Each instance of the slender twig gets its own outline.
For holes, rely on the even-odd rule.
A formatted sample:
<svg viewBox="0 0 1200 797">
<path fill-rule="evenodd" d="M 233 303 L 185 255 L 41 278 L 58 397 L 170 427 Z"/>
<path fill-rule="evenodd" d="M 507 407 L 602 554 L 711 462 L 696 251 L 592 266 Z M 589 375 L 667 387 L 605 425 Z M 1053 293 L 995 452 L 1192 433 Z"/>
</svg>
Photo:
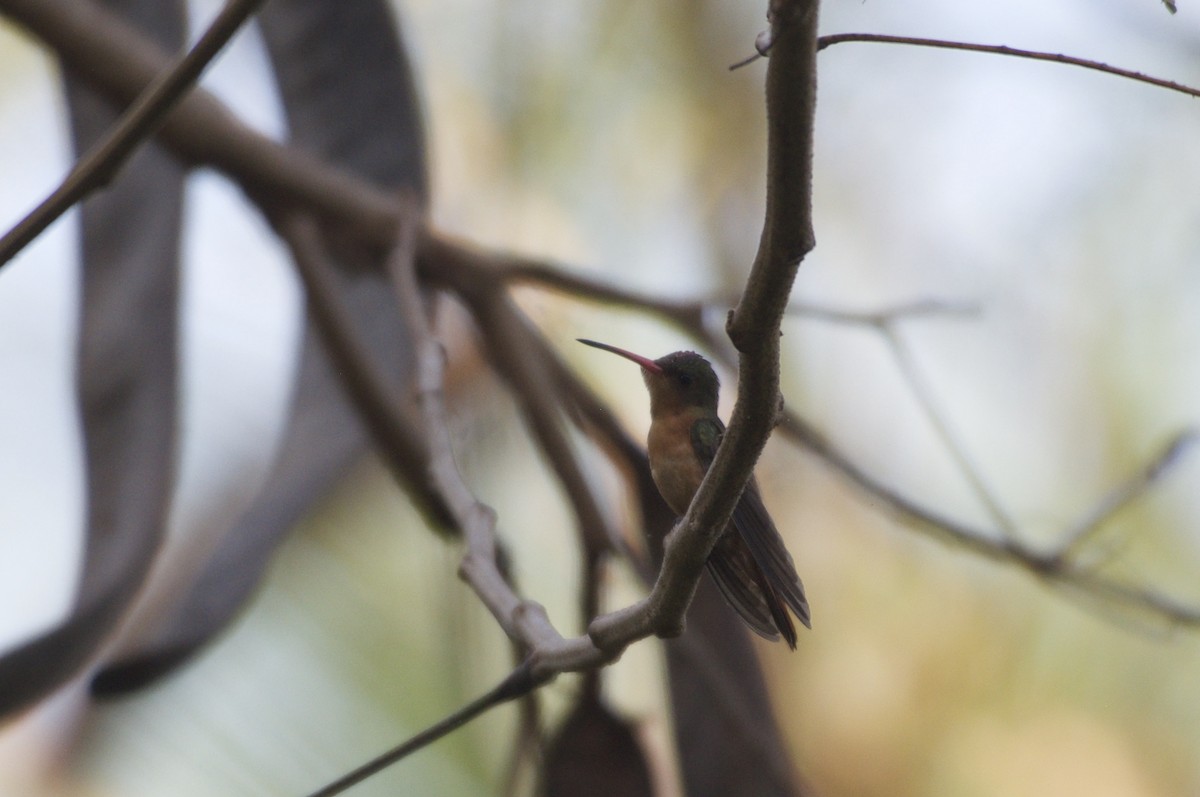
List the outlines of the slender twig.
<svg viewBox="0 0 1200 797">
<path fill-rule="evenodd" d="M 762 54 L 756 52 L 728 66 L 728 71 L 735 71 L 751 64 L 761 58 L 766 57 Z"/>
<path fill-rule="evenodd" d="M 1070 561 L 1058 564 L 1044 573 L 1030 570 L 1045 586 L 1102 621 L 1124 631 L 1150 637 L 1161 638 L 1167 633 L 1183 628 L 1193 630 L 1200 626 L 1200 610 L 1183 604 L 1171 597 L 1137 585 L 1123 582 L 1101 575 L 1097 566 Z"/>
<path fill-rule="evenodd" d="M 491 270 L 509 285 L 527 285 L 553 291 L 581 300 L 642 310 L 658 316 L 686 330 L 698 329 L 716 312 L 727 312 L 737 298 L 714 298 L 691 300 L 678 300 L 636 291 L 608 281 L 571 271 L 562 265 L 520 255 L 497 254 L 492 257 Z M 902 319 L 936 316 L 971 317 L 980 313 L 979 305 L 925 298 L 868 311 L 857 311 L 831 307 L 810 302 L 792 302 L 786 307 L 785 314 L 833 323 L 849 325 L 874 326 Z"/>
<path fill-rule="evenodd" d="M 510 255 L 493 258 L 492 268 L 508 285 L 531 285 L 589 301 L 644 310 L 655 314 L 683 327 L 700 326 L 709 307 L 723 306 L 727 310 L 730 302 L 682 301 L 659 297 L 629 289 L 604 280 L 569 271 L 561 266 L 527 257 Z"/>
<path fill-rule="evenodd" d="M 58 187 L 32 211 L 0 239 L 0 267 L 7 263 L 64 213 L 91 193 L 109 183 L 136 149 L 153 136 L 171 110 L 196 82 L 203 71 L 245 22 L 265 0 L 229 0 L 196 44 L 168 70 L 161 73 L 125 112 L 106 135 L 78 162 Z"/>
<path fill-rule="evenodd" d="M 1123 508 L 1140 496 L 1176 462 L 1197 439 L 1197 431 L 1189 429 L 1176 433 L 1154 458 L 1141 466 L 1135 474 L 1114 488 L 1065 533 L 1059 547 L 1058 555 L 1065 558 L 1071 556 L 1098 530 Z"/>
<path fill-rule="evenodd" d="M 388 263 L 402 315 L 413 339 L 416 367 L 417 402 L 421 410 L 429 457 L 424 464 L 433 488 L 446 504 L 452 524 L 458 529 L 467 545 L 459 571 L 509 637 L 527 650 L 539 677 L 551 677 L 573 662 L 576 669 L 591 666 L 605 658 L 587 639 L 565 640 L 549 621 L 543 607 L 519 598 L 499 564 L 494 511 L 477 499 L 463 481 L 454 458 L 442 392 L 444 367 L 442 350 L 435 340 L 416 278 L 421 231 L 402 223 Z M 558 665 L 545 666 L 547 660 L 558 660 Z"/>
<path fill-rule="evenodd" d="M 892 326 L 901 321 L 935 317 L 942 318 L 974 318 L 980 316 L 981 307 L 975 303 L 949 301 L 931 298 L 923 298 L 866 311 L 845 310 L 806 302 L 798 302 L 788 305 L 788 314 L 834 324 L 877 327 Z"/>
<path fill-rule="evenodd" d="M 501 683 L 484 695 L 402 743 L 312 793 L 307 797 L 334 797 L 366 779 L 461 727 L 490 709 L 524 695 L 541 686 L 545 681 L 545 677 L 539 677 L 528 663 L 524 663 L 509 674 Z"/>
<path fill-rule="evenodd" d="M 480 266 L 481 255 L 441 259 L 438 280 L 455 292 L 470 309 L 489 362 L 511 387 L 525 421 L 552 466 L 552 471 L 563 487 L 579 521 L 585 559 L 612 548 L 618 536 L 610 527 L 589 481 L 584 474 L 576 453 L 563 428 L 561 401 L 533 342 L 537 333 L 515 306 L 504 284 L 491 269 Z M 464 246 L 459 253 L 469 254 Z"/>
<path fill-rule="evenodd" d="M 246 126 L 226 105 L 203 88 L 195 88 L 180 99 L 157 135 L 185 162 L 214 168 L 240 184 L 251 196 L 269 196 L 276 207 L 294 207 L 346 225 L 364 241 L 386 252 L 392 245 L 401 208 L 397 196 L 297 148 L 276 142 Z M 64 66 L 117 105 L 131 103 L 173 65 L 172 57 L 147 36 L 96 0 L 0 0 L 0 12 L 51 48 Z"/>
<path fill-rule="evenodd" d="M 987 482 L 967 450 L 966 445 L 952 429 L 945 410 L 937 405 L 933 390 L 916 366 L 911 352 L 901 339 L 896 329 L 890 324 L 880 325 L 880 331 L 890 350 L 904 380 L 929 423 L 984 508 L 1008 540 L 1015 540 L 1018 535 L 1017 525 Z"/>
<path fill-rule="evenodd" d="M 1146 75 L 1140 72 L 1112 66 L 1101 62 L 1062 54 L 1021 49 L 1007 46 L 892 35 L 859 33 L 847 33 L 823 36 L 819 39 L 818 48 L 823 50 L 836 44 L 853 42 L 894 44 L 994 54 L 1071 65 L 1128 79 L 1200 98 L 1200 89 L 1175 82 Z"/>
<path fill-rule="evenodd" d="M 620 536 L 603 513 L 591 482 L 584 472 L 575 449 L 562 425 L 563 406 L 561 393 L 555 389 L 540 342 L 540 335 L 514 304 L 504 284 L 494 270 L 481 267 L 469 256 L 441 260 L 437 279 L 455 292 L 471 311 L 490 363 L 510 387 L 528 427 L 551 466 L 551 471 L 562 485 L 577 518 L 581 549 L 582 585 L 580 607 L 583 624 L 599 615 L 600 603 L 599 571 L 608 554 L 622 547 Z"/>
<path fill-rule="evenodd" d="M 855 33 L 824 35 L 818 41 L 818 49 L 823 50 L 836 44 L 853 42 L 864 43 L 884 43 L 995 54 L 1071 65 L 1125 78 L 1200 98 L 1200 89 L 1092 60 L 1061 54 L 1015 48 L 1004 45 L 991 45 L 967 42 L 881 34 Z M 730 71 L 740 69 L 767 55 L 761 51 L 749 56 L 729 66 Z M 1163 0 L 1171 13 L 1175 13 L 1174 0 Z"/>
<path fill-rule="evenodd" d="M 421 466 L 428 458 L 427 442 L 420 427 L 403 408 L 407 406 L 379 373 L 357 327 L 354 317 L 342 299 L 334 268 L 326 251 L 319 227 L 312 218 L 293 212 L 286 212 L 274 218 L 276 228 L 289 248 L 305 287 L 308 307 L 349 394 L 367 425 L 386 462 L 409 487 L 416 502 L 440 529 L 456 529 L 450 510 L 439 491 L 433 488 Z"/>
<path fill-rule="evenodd" d="M 455 463 L 442 395 L 443 355 L 433 335 L 417 285 L 416 272 L 422 253 L 420 242 L 426 238 L 422 231 L 410 232 L 402 224 L 399 241 L 388 263 L 403 314 L 413 338 L 417 365 L 417 399 L 422 412 L 429 451 L 427 466 L 433 489 L 442 496 L 453 521 L 467 544 L 459 572 L 509 636 L 528 651 L 530 665 L 538 676 L 548 678 L 564 671 L 588 669 L 616 657 L 628 644 L 650 633 L 629 631 L 613 648 L 600 649 L 587 637 L 564 639 L 550 622 L 543 607 L 517 595 L 498 566 L 494 511 L 479 502 L 463 481 Z M 447 263 L 444 259 L 436 271 L 445 276 Z"/>
<path fill-rule="evenodd" d="M 872 498 L 876 505 L 889 511 L 905 524 L 995 562 L 1017 566 L 1051 585 L 1061 584 L 1109 601 L 1148 612 L 1169 622 L 1194 627 L 1200 626 L 1200 608 L 1189 606 L 1151 590 L 1121 583 L 1100 575 L 1069 557 L 1076 549 L 1063 546 L 1049 553 L 1037 551 L 1017 541 L 1002 539 L 995 532 L 961 523 L 911 500 L 869 475 L 812 427 L 793 413 L 785 409 L 780 424 L 780 431 L 808 450 Z M 1191 433 L 1182 431 L 1173 437 L 1173 443 L 1143 468 L 1142 478 L 1135 477 L 1129 484 L 1140 482 L 1141 493 L 1153 485 L 1176 461 Z M 1112 516 L 1093 509 L 1072 529 L 1093 528 L 1097 518 Z M 1101 502 L 1101 508 L 1109 503 L 1107 499 Z"/>
<path fill-rule="evenodd" d="M 396 292 L 399 309 L 413 342 L 416 394 L 428 450 L 428 458 L 425 464 L 433 490 L 439 493 L 448 508 L 453 524 L 460 532 L 467 546 L 459 572 L 496 618 L 507 634 L 527 650 L 562 646 L 562 638 L 549 623 L 540 607 L 525 603 L 514 591 L 500 563 L 494 511 L 478 500 L 464 482 L 455 462 L 447 413 L 442 396 L 444 373 L 444 353 L 434 336 L 416 276 L 417 251 L 422 232 L 412 222 L 418 211 L 414 201 L 400 226 L 396 244 L 389 257 L 387 265 Z"/>
</svg>

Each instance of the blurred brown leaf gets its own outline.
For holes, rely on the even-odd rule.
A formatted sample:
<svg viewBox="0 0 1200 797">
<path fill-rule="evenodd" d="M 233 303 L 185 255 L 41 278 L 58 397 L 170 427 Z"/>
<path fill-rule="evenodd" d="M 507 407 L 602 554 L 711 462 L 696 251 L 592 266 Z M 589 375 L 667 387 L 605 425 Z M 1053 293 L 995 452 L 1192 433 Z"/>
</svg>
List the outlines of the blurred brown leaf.
<svg viewBox="0 0 1200 797">
<path fill-rule="evenodd" d="M 597 672 L 587 675 L 588 686 L 583 689 L 578 702 L 558 732 L 547 753 L 543 774 L 542 797 L 610 797 L 615 794 L 624 797 L 653 797 L 654 792 L 648 766 L 640 746 L 629 724 L 608 709 L 599 696 Z"/>
<path fill-rule="evenodd" d="M 797 797 L 808 792 L 797 782 L 751 639 L 732 608 L 727 605 L 708 576 L 700 582 L 688 616 L 687 630 L 681 638 L 666 642 L 670 694 L 677 748 L 686 794 L 690 797 L 715 797 L 742 793 L 759 797 Z"/>
<path fill-rule="evenodd" d="M 82 295 L 78 356 L 78 391 L 86 453 L 87 504 L 85 556 L 77 601 L 70 617 L 58 627 L 0 658 L 0 715 L 11 713 L 43 697 L 82 669 L 123 615 L 149 570 L 163 538 L 174 470 L 176 412 L 178 267 L 184 167 L 161 146 L 150 144 L 140 149 L 107 189 L 82 205 Z M 185 25 L 183 3 L 158 0 L 107 0 L 107 5 L 136 23 L 165 48 L 174 50 L 183 44 Z M 65 80 L 76 154 L 86 151 L 113 123 L 117 112 L 70 73 Z"/>
<path fill-rule="evenodd" d="M 427 195 L 424 137 L 420 107 L 397 24 L 385 2 L 371 0 L 331 3 L 320 0 L 277 0 L 265 6 L 259 20 L 286 111 L 292 143 L 380 185 Z M 133 690 L 172 669 L 223 629 L 251 596 L 273 552 L 299 519 L 367 451 L 368 439 L 364 426 L 347 398 L 310 321 L 305 327 L 291 415 L 275 469 L 256 500 L 233 527 L 182 602 L 142 644 L 99 676 L 92 688 L 102 694 Z M 412 349 L 394 301 L 392 287 L 379 259 L 347 252 L 340 262 L 345 300 L 354 312 L 363 338 L 371 344 L 374 364 L 390 377 L 397 397 L 405 395 Z"/>
</svg>

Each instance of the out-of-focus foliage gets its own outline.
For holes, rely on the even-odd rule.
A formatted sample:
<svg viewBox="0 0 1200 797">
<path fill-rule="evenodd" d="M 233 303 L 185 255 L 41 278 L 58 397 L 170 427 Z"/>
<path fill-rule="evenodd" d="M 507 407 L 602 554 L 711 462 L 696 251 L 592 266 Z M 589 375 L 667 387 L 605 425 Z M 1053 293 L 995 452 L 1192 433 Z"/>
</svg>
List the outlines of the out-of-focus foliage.
<svg viewBox="0 0 1200 797">
<path fill-rule="evenodd" d="M 817 250 L 801 270 L 797 297 L 863 309 L 922 296 L 969 300 L 984 307 L 980 319 L 917 322 L 903 331 L 945 414 L 1029 539 L 1049 542 L 1174 429 L 1197 422 L 1200 328 L 1194 102 L 1110 77 L 977 55 L 843 44 L 822 54 L 817 159 Z M 784 443 L 774 442 L 759 469 L 765 495 L 804 576 L 815 619 L 797 654 L 764 649 L 779 716 L 804 774 L 821 794 L 1156 797 L 1199 791 L 1200 644 L 1193 633 L 1150 633 L 1110 608 L 1050 591 L 1023 575 L 913 536 Z M 762 62 L 731 74 L 724 67 L 750 52 L 764 9 L 726 0 L 691 3 L 421 0 L 402 7 L 428 110 L 435 220 L 481 242 L 550 256 L 646 291 L 682 296 L 724 292 L 739 284 L 757 241 L 763 187 Z M 45 795 L 302 793 L 441 715 L 497 680 L 510 654 L 493 623 L 453 576 L 457 554 L 426 531 L 387 478 L 368 464 L 284 546 L 251 613 L 193 666 L 150 692 L 102 709 L 83 727 L 81 755 L 42 784 L 26 752 L 67 724 L 51 712 L 8 730 L 2 768 L 34 778 Z M 984 518 L 874 334 L 796 318 L 786 330 L 786 399 L 895 488 L 970 521 Z M 1015 2 L 988 9 L 932 0 L 894 8 L 876 3 L 825 3 L 823 29 L 904 32 L 1065 51 L 1195 83 L 1196 23 L 1150 5 Z M 575 620 L 577 573 L 569 514 L 503 401 L 468 355 L 453 374 L 463 465 L 473 485 L 499 512 L 521 586 L 568 629 Z M 1099 539 L 1097 565 L 1197 602 L 1197 464 L 1188 459 L 1148 496 L 1119 515 Z M 513 712 L 504 709 L 361 787 L 360 793 L 494 794 L 505 779 Z M 598 337 L 654 354 L 690 345 L 676 334 L 626 312 L 600 311 L 529 291 L 523 302 L 553 338 Z M 645 643 L 615 666 L 605 697 L 635 723 L 655 760 L 656 782 L 675 783 L 654 643 Z M 639 435 L 648 421 L 643 390 L 620 363 L 574 358 Z M 545 691 L 552 718 L 560 715 L 577 685 L 565 677 Z M 456 352 L 470 344 L 451 307 L 442 322 Z M 612 490 L 612 513 L 623 515 L 614 475 L 597 463 L 595 477 Z"/>
</svg>

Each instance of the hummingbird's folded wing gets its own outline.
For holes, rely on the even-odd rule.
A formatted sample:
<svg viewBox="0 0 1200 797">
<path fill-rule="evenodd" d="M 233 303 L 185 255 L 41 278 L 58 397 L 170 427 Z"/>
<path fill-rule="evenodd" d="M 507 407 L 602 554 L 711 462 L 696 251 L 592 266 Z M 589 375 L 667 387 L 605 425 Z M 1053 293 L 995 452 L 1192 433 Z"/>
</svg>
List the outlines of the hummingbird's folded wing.
<svg viewBox="0 0 1200 797">
<path fill-rule="evenodd" d="M 756 631 L 768 638 L 778 638 L 766 634 L 757 627 L 762 624 L 783 631 L 792 627 L 785 615 L 775 621 L 773 609 L 786 615 L 773 596 L 763 595 L 763 591 L 772 592 L 785 603 L 806 627 L 811 627 L 809 609 L 798 574 L 783 541 L 763 503 L 753 476 L 732 513 L 731 522 L 752 558 L 752 562 L 739 562 L 738 546 L 721 542 L 709 560 L 709 569 L 725 597 Z M 717 417 L 696 420 L 691 429 L 692 447 L 706 469 L 710 466 L 724 433 L 724 425 Z M 760 587 L 752 569 L 756 563 L 766 583 Z M 793 644 L 794 634 L 788 633 L 789 644 Z M 722 556 L 721 547 L 729 548 Z"/>
<path fill-rule="evenodd" d="M 753 476 L 734 510 L 731 520 L 770 585 L 806 627 L 811 628 L 810 612 L 801 581 L 796 571 L 791 557 L 764 504 Z"/>
<path fill-rule="evenodd" d="M 747 571 L 739 557 L 722 555 L 714 551 L 716 555 L 712 555 L 707 561 L 707 568 L 715 583 L 728 604 L 735 609 L 745 624 L 756 633 L 770 641 L 778 641 L 779 635 L 775 621 L 762 593 L 758 588 L 753 573 Z"/>
</svg>

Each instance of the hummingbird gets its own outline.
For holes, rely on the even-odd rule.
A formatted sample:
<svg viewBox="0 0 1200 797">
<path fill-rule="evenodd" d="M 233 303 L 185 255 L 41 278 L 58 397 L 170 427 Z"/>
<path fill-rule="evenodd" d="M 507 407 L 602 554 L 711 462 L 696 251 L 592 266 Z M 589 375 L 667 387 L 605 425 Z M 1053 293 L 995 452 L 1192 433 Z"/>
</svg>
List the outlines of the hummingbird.
<svg viewBox="0 0 1200 797">
<path fill-rule="evenodd" d="M 678 351 L 653 360 L 607 344 L 580 338 L 578 342 L 619 355 L 639 365 L 650 396 L 651 423 L 648 435 L 648 455 L 653 480 L 668 506 L 678 515 L 684 515 L 714 458 L 726 429 L 718 414 L 719 379 L 708 360 L 693 351 Z M 792 560 L 763 502 L 753 475 L 732 513 L 731 520 L 707 559 L 707 569 L 723 596 L 750 629 L 770 641 L 785 640 L 791 649 L 796 649 L 797 633 L 788 609 L 807 627 L 811 628 L 809 608 Z"/>
</svg>

